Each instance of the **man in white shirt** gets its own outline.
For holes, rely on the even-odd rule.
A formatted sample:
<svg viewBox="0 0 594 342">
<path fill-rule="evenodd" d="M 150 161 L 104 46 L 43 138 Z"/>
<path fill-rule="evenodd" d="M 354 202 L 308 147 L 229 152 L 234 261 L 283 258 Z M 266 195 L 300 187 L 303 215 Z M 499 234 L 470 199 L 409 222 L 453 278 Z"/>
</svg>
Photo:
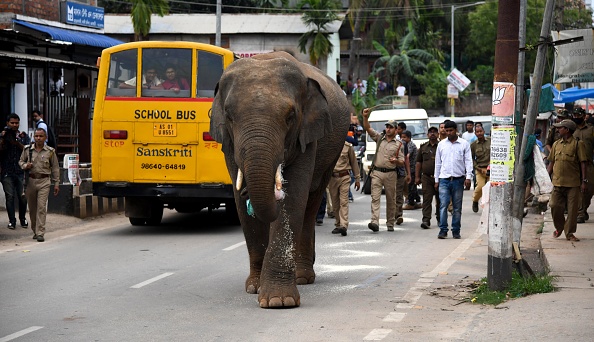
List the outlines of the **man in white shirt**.
<svg viewBox="0 0 594 342">
<path fill-rule="evenodd" d="M 399 84 L 397 88 L 396 87 L 397 96 L 405 96 L 406 88 L 400 84 Z"/>
<path fill-rule="evenodd" d="M 157 71 L 155 67 L 147 67 L 146 70 L 145 75 L 142 76 L 142 89 L 163 89 L 162 82 L 163 82 L 157 75 Z M 121 83 L 119 87 L 125 89 L 136 89 L 136 77 L 133 78 L 122 83 Z"/>
<path fill-rule="evenodd" d="M 440 141 L 437 148 L 435 160 L 435 189 L 439 191 L 440 207 L 440 218 L 438 239 L 446 239 L 448 230 L 448 212 L 447 207 L 451 200 L 453 204 L 452 223 L 452 234 L 454 239 L 460 239 L 461 216 L 463 193 L 465 188 L 469 189 L 471 185 L 473 166 L 470 144 L 466 140 L 458 138 L 456 122 L 446 120 L 445 127 L 448 139 Z"/>
<path fill-rule="evenodd" d="M 476 134 L 474 132 L 474 122 L 470 120 L 469 119 L 466 123 L 466 131 L 462 134 L 462 138 L 468 142 L 469 144 L 475 141 L 477 138 Z"/>
</svg>

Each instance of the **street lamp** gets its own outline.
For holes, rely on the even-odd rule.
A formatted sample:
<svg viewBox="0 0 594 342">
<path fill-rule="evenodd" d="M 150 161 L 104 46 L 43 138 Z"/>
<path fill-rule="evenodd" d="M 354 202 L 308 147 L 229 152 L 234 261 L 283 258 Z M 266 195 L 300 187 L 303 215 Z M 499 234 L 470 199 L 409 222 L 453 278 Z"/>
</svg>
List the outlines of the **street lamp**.
<svg viewBox="0 0 594 342">
<path fill-rule="evenodd" d="M 454 29 L 455 25 L 454 24 L 455 20 L 454 13 L 456 9 L 480 5 L 485 3 L 485 1 L 482 1 L 474 3 L 468 4 L 458 6 L 454 5 L 451 6 L 451 53 L 450 57 L 451 61 L 450 67 L 451 65 L 450 71 L 453 71 L 454 67 Z M 451 117 L 454 117 L 454 100 L 452 97 L 451 102 Z"/>
</svg>

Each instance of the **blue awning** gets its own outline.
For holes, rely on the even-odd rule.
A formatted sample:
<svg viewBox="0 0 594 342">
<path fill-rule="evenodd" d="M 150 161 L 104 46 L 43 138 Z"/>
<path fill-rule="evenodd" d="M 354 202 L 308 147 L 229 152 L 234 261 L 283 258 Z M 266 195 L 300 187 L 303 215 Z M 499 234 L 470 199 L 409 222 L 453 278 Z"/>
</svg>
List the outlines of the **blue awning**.
<svg viewBox="0 0 594 342">
<path fill-rule="evenodd" d="M 575 86 L 570 88 L 568 88 L 562 91 L 557 90 L 554 86 L 549 83 L 542 86 L 543 89 L 548 88 L 552 90 L 554 97 L 553 99 L 554 103 L 563 103 L 574 102 L 574 101 L 586 98 L 594 98 L 594 89 L 581 89 Z"/>
<path fill-rule="evenodd" d="M 124 43 L 123 42 L 105 35 L 101 34 L 65 29 L 37 24 L 19 20 L 14 20 L 14 23 L 46 34 L 50 36 L 52 40 L 68 42 L 75 44 L 106 48 L 121 44 Z"/>
</svg>

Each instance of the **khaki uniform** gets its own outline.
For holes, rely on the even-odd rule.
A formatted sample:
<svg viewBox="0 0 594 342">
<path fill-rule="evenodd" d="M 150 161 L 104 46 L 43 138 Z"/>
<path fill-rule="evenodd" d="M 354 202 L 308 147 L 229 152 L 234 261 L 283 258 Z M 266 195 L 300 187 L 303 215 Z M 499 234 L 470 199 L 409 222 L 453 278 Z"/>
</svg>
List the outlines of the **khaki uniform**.
<svg viewBox="0 0 594 342">
<path fill-rule="evenodd" d="M 350 171 L 354 172 L 356 181 L 360 181 L 360 172 L 352 144 L 345 142 L 339 158 L 334 168 L 328 187 L 330 194 L 331 200 L 334 206 L 335 226 L 336 228 L 343 227 L 348 229 L 348 220 L 349 202 L 348 195 L 350 184 Z"/>
<path fill-rule="evenodd" d="M 544 146 L 552 146 L 554 142 L 561 138 L 559 134 L 554 126 L 551 126 L 548 131 L 547 134 Z"/>
<path fill-rule="evenodd" d="M 382 188 L 384 188 L 386 201 L 386 215 L 387 225 L 389 228 L 394 227 L 396 207 L 396 188 L 397 174 L 396 165 L 388 161 L 392 157 L 396 157 L 399 162 L 404 163 L 405 158 L 403 142 L 393 138 L 389 143 L 378 131 L 371 129 L 368 135 L 379 145 L 376 155 L 375 153 L 374 169 L 371 175 L 371 209 L 372 213 L 371 222 L 379 226 L 380 206 L 380 200 L 382 192 Z"/>
<path fill-rule="evenodd" d="M 491 140 L 485 137 L 484 141 L 475 140 L 470 146 L 473 160 L 474 167 L 477 183 L 474 191 L 473 198 L 473 202 L 478 202 L 482 195 L 482 189 L 489 180 L 490 177 L 486 176 L 486 170 L 490 163 L 490 148 Z"/>
<path fill-rule="evenodd" d="M 592 198 L 594 194 L 594 167 L 593 163 L 594 143 L 594 127 L 586 124 L 582 128 L 578 127 L 574 133 L 573 136 L 583 142 L 585 146 L 587 155 L 589 156 L 589 161 L 586 168 L 586 179 L 588 179 L 587 188 L 585 192 L 580 194 L 580 203 L 578 211 L 578 220 L 583 222 L 582 219 L 585 219 L 586 212 L 591 203 Z"/>
<path fill-rule="evenodd" d="M 434 188 L 435 181 L 434 177 L 435 161 L 435 157 L 438 143 L 434 144 L 434 145 L 427 141 L 420 146 L 417 156 L 416 163 L 416 168 L 420 170 L 422 190 L 423 194 L 422 221 L 428 225 L 430 225 L 431 213 L 432 210 L 431 205 L 434 197 L 435 199 L 436 213 L 437 223 L 439 223 L 439 210 L 440 204 L 438 191 Z"/>
<path fill-rule="evenodd" d="M 564 231 L 566 236 L 569 237 L 575 233 L 577 229 L 577 217 L 579 204 L 581 179 L 580 176 L 581 162 L 586 162 L 591 160 L 591 156 L 587 156 L 585 143 L 581 141 L 577 141 L 573 136 L 566 140 L 560 139 L 555 142 L 548 157 L 549 162 L 554 163 L 553 168 L 552 181 L 554 188 L 550 201 L 551 212 L 555 228 L 559 232 Z M 567 204 L 567 219 L 565 219 L 564 212 Z"/>
<path fill-rule="evenodd" d="M 59 184 L 60 175 L 59 170 L 59 163 L 54 149 L 46 145 L 38 152 L 34 147 L 30 156 L 31 145 L 27 145 L 23 150 L 19 162 L 19 166 L 23 169 L 30 160 L 33 166 L 29 171 L 27 182 L 26 195 L 29 204 L 30 224 L 35 235 L 39 236 L 43 236 L 45 232 L 45 228 L 48 198 L 52 184 Z"/>
</svg>

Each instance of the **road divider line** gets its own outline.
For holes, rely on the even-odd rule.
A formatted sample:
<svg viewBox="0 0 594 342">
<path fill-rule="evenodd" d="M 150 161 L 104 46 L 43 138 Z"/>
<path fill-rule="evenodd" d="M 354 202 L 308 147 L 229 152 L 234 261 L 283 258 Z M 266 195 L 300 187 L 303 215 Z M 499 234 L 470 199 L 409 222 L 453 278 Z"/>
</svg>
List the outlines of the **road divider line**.
<svg viewBox="0 0 594 342">
<path fill-rule="evenodd" d="M 382 320 L 385 322 L 399 322 L 403 320 L 406 315 L 406 313 L 402 312 L 391 312 Z"/>
<path fill-rule="evenodd" d="M 223 251 L 229 251 L 237 248 L 246 244 L 246 243 L 247 242 L 243 241 L 239 243 L 238 243 L 223 249 Z"/>
<path fill-rule="evenodd" d="M 43 328 L 42 326 L 33 326 L 31 327 L 30 327 L 6 336 L 2 338 L 0 338 L 0 342 L 7 342 L 15 339 L 25 335 Z"/>
<path fill-rule="evenodd" d="M 135 285 L 134 285 L 129 288 L 133 288 L 137 289 L 145 286 L 159 280 L 172 275 L 175 273 L 169 272 L 166 273 L 164 273 L 158 276 L 145 281 Z"/>
<path fill-rule="evenodd" d="M 376 341 L 384 339 L 384 338 L 392 332 L 392 329 L 373 329 L 368 335 L 363 338 L 363 340 L 368 341 Z"/>
</svg>

